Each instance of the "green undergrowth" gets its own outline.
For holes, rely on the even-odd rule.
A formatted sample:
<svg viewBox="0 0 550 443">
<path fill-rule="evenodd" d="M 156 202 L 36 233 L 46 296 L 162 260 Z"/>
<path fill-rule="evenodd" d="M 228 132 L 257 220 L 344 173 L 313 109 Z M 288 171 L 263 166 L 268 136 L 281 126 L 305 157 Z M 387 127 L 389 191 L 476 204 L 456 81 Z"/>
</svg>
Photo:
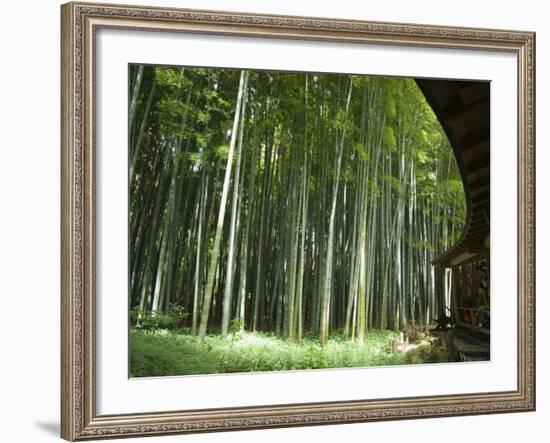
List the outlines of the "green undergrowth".
<svg viewBox="0 0 550 443">
<path fill-rule="evenodd" d="M 439 346 L 427 345 L 423 344 L 414 349 L 410 350 L 406 353 L 405 359 L 406 363 L 418 364 L 421 363 L 438 363 L 447 362 L 447 353 L 445 349 Z"/>
<path fill-rule="evenodd" d="M 130 334 L 130 377 L 137 377 L 224 373 L 333 368 L 381 366 L 430 362 L 438 359 L 419 353 L 412 358 L 403 353 L 392 353 L 390 339 L 397 337 L 398 333 L 387 331 L 370 331 L 362 345 L 345 339 L 339 334 L 332 335 L 325 349 L 319 345 L 318 339 L 305 337 L 301 344 L 289 342 L 287 339 L 268 334 L 243 332 L 231 335 L 226 341 L 218 335 L 207 335 L 204 344 L 199 344 L 196 337 L 184 331 L 177 332 L 164 330 L 150 331 L 132 330 Z"/>
</svg>

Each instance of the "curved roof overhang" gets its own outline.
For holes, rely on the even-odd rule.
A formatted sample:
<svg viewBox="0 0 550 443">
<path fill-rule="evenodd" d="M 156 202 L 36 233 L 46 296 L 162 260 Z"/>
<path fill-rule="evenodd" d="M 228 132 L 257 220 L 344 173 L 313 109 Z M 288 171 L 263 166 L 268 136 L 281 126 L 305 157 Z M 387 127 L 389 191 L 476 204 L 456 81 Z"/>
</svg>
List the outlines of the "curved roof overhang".
<svg viewBox="0 0 550 443">
<path fill-rule="evenodd" d="M 486 81 L 473 81 L 417 79 L 416 82 L 437 117 L 451 144 L 463 182 L 467 207 L 466 218 L 462 234 L 454 245 L 434 260 L 433 264 L 445 267 L 451 267 L 478 261 L 486 256 L 489 250 L 490 216 L 490 83 Z"/>
</svg>

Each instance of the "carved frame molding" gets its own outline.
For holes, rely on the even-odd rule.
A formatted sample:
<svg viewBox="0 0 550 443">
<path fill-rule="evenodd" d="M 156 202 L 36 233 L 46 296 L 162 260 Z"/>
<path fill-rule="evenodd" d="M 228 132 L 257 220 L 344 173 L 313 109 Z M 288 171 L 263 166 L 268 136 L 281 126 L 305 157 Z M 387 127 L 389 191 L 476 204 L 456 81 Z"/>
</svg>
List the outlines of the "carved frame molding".
<svg viewBox="0 0 550 443">
<path fill-rule="evenodd" d="M 136 436 L 343 423 L 525 411 L 535 410 L 535 34 L 531 32 L 372 22 L 334 19 L 280 16 L 72 2 L 61 6 L 62 27 L 61 168 L 61 262 L 62 266 L 61 335 L 61 436 L 70 441 L 113 437 Z M 518 390 L 505 392 L 376 400 L 330 402 L 183 411 L 163 411 L 141 414 L 97 416 L 95 412 L 94 356 L 95 352 L 95 267 L 94 76 L 94 34 L 98 28 L 110 28 L 162 32 L 182 32 L 297 39 L 470 49 L 514 52 L 518 60 Z"/>
</svg>

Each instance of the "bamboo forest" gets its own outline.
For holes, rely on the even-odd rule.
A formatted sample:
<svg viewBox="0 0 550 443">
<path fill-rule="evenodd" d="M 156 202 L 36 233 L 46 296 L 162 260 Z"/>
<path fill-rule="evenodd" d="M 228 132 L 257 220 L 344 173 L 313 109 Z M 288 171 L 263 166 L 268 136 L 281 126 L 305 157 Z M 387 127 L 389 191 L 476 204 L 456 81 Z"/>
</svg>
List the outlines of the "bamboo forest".
<svg viewBox="0 0 550 443">
<path fill-rule="evenodd" d="M 452 282 L 451 271 L 431 263 L 460 237 L 467 210 L 462 180 L 449 141 L 414 79 L 360 75 L 129 65 L 129 269 L 130 377 L 375 366 L 449 361 L 431 332 L 448 322 Z"/>
</svg>

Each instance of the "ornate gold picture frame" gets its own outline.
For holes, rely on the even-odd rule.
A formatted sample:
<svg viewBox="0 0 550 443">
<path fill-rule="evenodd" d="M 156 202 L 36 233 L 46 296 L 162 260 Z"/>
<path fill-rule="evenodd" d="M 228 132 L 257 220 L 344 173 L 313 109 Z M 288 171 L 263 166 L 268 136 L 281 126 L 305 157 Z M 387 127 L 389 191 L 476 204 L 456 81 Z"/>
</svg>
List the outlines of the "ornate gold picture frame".
<svg viewBox="0 0 550 443">
<path fill-rule="evenodd" d="M 317 18 L 279 16 L 71 2 L 61 6 L 62 30 L 61 53 L 62 96 L 61 257 L 62 270 L 61 335 L 61 436 L 68 441 L 116 437 L 123 437 L 359 422 L 528 411 L 535 411 L 535 34 L 530 32 L 371 22 Z M 135 413 L 131 410 L 116 414 L 102 415 L 97 414 L 96 327 L 96 250 L 101 247 L 96 236 L 96 186 L 99 179 L 96 168 L 96 33 L 101 29 L 135 32 L 184 33 L 189 34 L 309 41 L 433 49 L 461 49 L 514 54 L 517 58 L 517 337 L 517 390 L 403 397 L 277 404 L 168 410 Z"/>
</svg>

